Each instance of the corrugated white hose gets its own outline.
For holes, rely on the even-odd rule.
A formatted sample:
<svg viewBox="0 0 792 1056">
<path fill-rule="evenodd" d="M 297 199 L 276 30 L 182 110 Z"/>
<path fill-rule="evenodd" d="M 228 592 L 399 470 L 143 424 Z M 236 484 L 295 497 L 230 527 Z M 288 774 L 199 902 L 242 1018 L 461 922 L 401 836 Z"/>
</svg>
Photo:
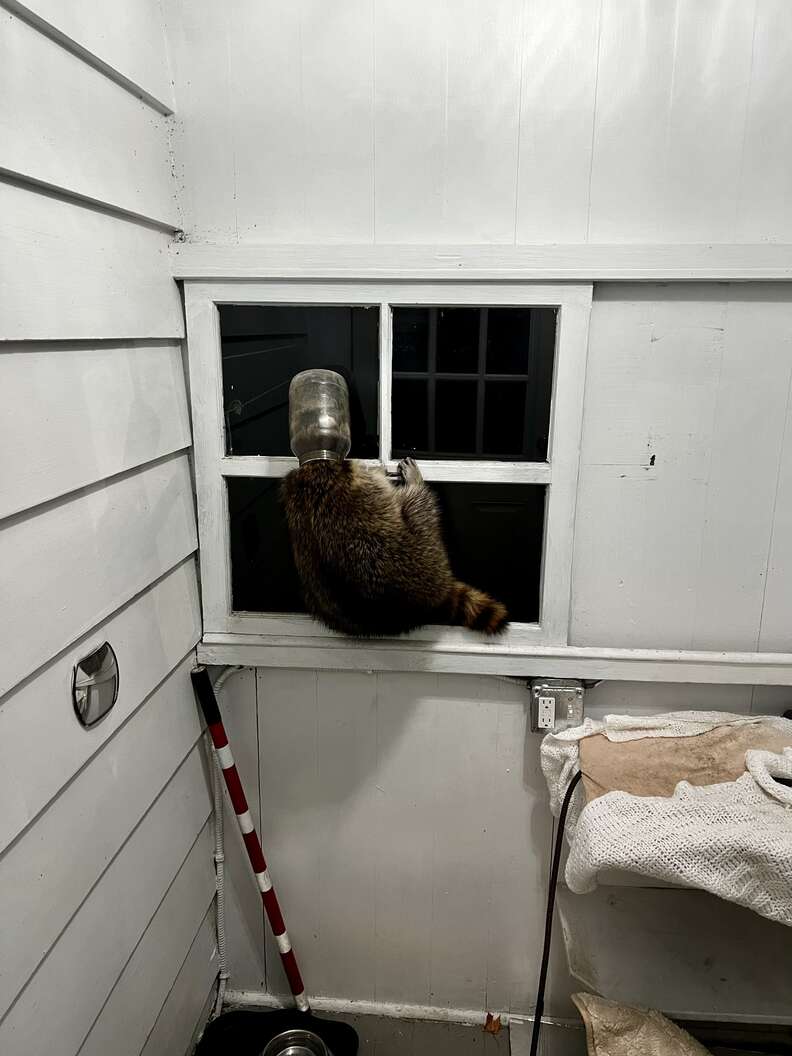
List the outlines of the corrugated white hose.
<svg viewBox="0 0 792 1056">
<path fill-rule="evenodd" d="M 207 733 L 212 769 L 213 817 L 214 839 L 215 844 L 214 857 L 216 877 L 216 936 L 219 966 L 218 987 L 213 1014 L 213 1018 L 218 1016 L 222 1011 L 229 975 L 226 951 L 225 920 L 224 865 L 224 809 L 222 773 L 208 734 Z M 243 668 L 240 666 L 228 666 L 223 670 L 214 684 L 215 695 L 219 699 L 224 686 L 230 677 Z"/>
</svg>

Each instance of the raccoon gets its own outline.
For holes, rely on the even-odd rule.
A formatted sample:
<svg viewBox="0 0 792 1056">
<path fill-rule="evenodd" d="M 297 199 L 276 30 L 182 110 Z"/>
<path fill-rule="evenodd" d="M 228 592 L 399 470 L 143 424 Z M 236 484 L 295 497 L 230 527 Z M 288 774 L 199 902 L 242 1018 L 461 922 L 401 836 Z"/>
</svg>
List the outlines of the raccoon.
<svg viewBox="0 0 792 1056">
<path fill-rule="evenodd" d="M 491 635 L 501 632 L 509 623 L 506 608 L 492 597 L 454 579 L 442 537 L 439 513 L 434 493 L 427 487 L 415 462 L 408 458 L 400 463 L 396 482 L 392 482 L 381 468 L 369 469 L 353 461 L 311 460 L 292 472 L 283 481 L 282 496 L 296 564 L 308 610 L 331 629 L 359 637 L 400 635 L 430 622 L 464 626 Z"/>
</svg>

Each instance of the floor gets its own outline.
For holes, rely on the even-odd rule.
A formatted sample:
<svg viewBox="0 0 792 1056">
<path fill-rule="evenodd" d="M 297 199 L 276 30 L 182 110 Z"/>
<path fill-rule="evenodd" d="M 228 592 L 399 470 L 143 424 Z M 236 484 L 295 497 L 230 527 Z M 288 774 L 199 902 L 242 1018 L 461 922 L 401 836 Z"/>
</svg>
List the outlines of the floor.
<svg viewBox="0 0 792 1056">
<path fill-rule="evenodd" d="M 464 1027 L 454 1024 L 389 1019 L 367 1016 L 339 1016 L 358 1031 L 360 1042 L 359 1056 L 510 1056 L 508 1030 L 503 1030 L 498 1035 L 485 1034 L 481 1028 Z M 322 1013 L 323 1019 L 333 1017 Z"/>
</svg>

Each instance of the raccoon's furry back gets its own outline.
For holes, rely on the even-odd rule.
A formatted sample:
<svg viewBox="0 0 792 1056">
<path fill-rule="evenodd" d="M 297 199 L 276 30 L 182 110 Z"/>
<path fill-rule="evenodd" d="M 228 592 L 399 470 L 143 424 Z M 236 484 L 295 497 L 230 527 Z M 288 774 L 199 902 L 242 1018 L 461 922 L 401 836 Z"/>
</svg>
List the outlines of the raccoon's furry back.
<svg viewBox="0 0 792 1056">
<path fill-rule="evenodd" d="M 508 622 L 505 608 L 489 596 L 456 581 L 450 569 L 434 494 L 424 485 L 416 466 L 410 482 L 395 487 L 380 469 L 370 470 L 355 462 L 314 461 L 301 466 L 286 477 L 281 491 L 295 560 L 308 610 L 334 630 L 357 636 L 397 635 L 431 622 L 450 622 L 495 634 Z"/>
</svg>

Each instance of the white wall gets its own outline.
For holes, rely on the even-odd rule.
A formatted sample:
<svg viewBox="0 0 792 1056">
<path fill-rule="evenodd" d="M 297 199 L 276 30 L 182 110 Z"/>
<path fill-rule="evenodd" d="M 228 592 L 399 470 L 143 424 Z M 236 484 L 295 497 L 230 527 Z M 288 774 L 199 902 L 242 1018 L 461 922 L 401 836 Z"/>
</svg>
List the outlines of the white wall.
<svg viewBox="0 0 792 1056">
<path fill-rule="evenodd" d="M 187 236 L 198 241 L 281 243 L 651 243 L 792 241 L 792 197 L 788 194 L 792 136 L 787 117 L 792 101 L 792 41 L 787 0 L 341 0 L 330 5 L 322 0 L 235 0 L 223 5 L 192 0 L 165 0 L 178 100 L 176 149 Z"/>
<path fill-rule="evenodd" d="M 230 244 L 697 243 L 792 243 L 792 135 L 787 117 L 792 101 L 792 40 L 787 0 L 453 0 L 231 1 L 164 0 L 177 94 L 176 169 L 187 240 Z M 500 680 L 455 676 L 346 674 L 261 670 L 238 675 L 228 686 L 225 711 L 245 782 L 260 793 L 256 811 L 310 991 L 338 997 L 470 1008 L 529 1010 L 535 985 L 551 831 L 534 738 L 526 733 L 523 692 Z M 792 302 L 789 285 L 595 286 L 574 559 L 572 642 L 583 644 L 785 650 L 789 649 L 792 494 L 789 393 L 792 376 Z M 264 932 L 255 889 L 231 837 L 229 913 L 233 986 L 284 990 L 277 956 Z M 781 712 L 792 697 L 788 690 L 610 684 L 589 694 L 589 712 L 700 707 Z M 768 988 L 760 976 L 728 995 L 732 1013 L 758 1013 Z M 568 980 L 557 951 L 549 1012 L 571 1016 Z M 700 1012 L 713 1012 L 712 993 L 701 998 Z"/>
<path fill-rule="evenodd" d="M 208 786 L 189 674 L 201 625 L 194 556 L 196 539 L 189 459 L 191 439 L 182 360 L 183 321 L 178 289 L 168 274 L 167 247 L 177 220 L 169 151 L 171 90 L 161 15 L 156 0 L 62 5 L 38 0 L 29 9 L 10 3 L 0 10 L 0 393 L 0 635 L 0 885 L 4 897 L 0 937 L 0 1050 L 6 1056 L 101 1054 L 175 1056 L 186 1051 L 216 975 Z M 72 711 L 70 685 L 74 663 L 105 640 L 115 648 L 120 668 L 119 698 L 110 715 L 89 732 L 80 728 Z"/>
</svg>

